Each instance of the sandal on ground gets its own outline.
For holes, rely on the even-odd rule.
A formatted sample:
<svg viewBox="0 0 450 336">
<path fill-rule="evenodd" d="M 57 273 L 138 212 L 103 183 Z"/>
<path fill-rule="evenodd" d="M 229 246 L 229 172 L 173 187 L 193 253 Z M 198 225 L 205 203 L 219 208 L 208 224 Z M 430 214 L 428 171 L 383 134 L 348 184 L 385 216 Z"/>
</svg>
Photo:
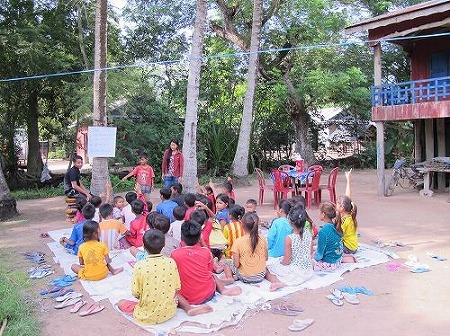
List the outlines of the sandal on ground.
<svg viewBox="0 0 450 336">
<path fill-rule="evenodd" d="M 77 313 L 81 308 L 82 307 L 88 302 L 82 300 L 78 301 L 70 310 L 69 309 L 70 313 Z"/>
<path fill-rule="evenodd" d="M 99 312 L 106 308 L 98 303 L 93 303 L 85 310 L 80 312 L 79 315 L 80 316 L 84 317 L 85 316 L 91 315 Z"/>
<path fill-rule="evenodd" d="M 38 269 L 31 273 L 30 273 L 29 277 L 32 279 L 40 279 L 48 276 L 54 273 L 54 271 L 50 269 Z"/>
<path fill-rule="evenodd" d="M 69 292 L 65 294 L 55 298 L 55 301 L 58 302 L 62 302 L 70 298 L 80 298 L 83 294 L 79 292 Z"/>
<path fill-rule="evenodd" d="M 54 286 L 56 287 L 51 287 L 47 289 L 43 290 L 42 290 L 38 293 L 41 295 L 47 295 L 52 293 L 56 293 L 60 291 L 61 289 L 62 288 L 58 287 Z"/>
<path fill-rule="evenodd" d="M 330 290 L 331 294 L 337 298 L 337 299 L 341 299 L 343 298 L 343 294 L 339 289 L 335 288 L 334 288 Z"/>
<path fill-rule="evenodd" d="M 358 299 L 356 294 L 342 293 L 343 297 L 349 304 L 356 305 L 360 303 L 360 300 Z"/>
<path fill-rule="evenodd" d="M 290 303 L 289 302 L 282 304 L 281 307 L 285 307 L 287 309 L 291 311 L 298 312 L 303 312 L 304 310 L 304 308 L 300 306 L 293 304 L 295 303 Z"/>
<path fill-rule="evenodd" d="M 40 235 L 41 238 L 49 238 L 50 237 L 48 233 L 49 232 L 42 232 Z"/>
<path fill-rule="evenodd" d="M 331 294 L 329 295 L 327 295 L 326 298 L 331 301 L 334 305 L 339 306 L 343 306 L 344 302 L 340 299 Z"/>
<path fill-rule="evenodd" d="M 297 316 L 299 312 L 297 311 L 291 310 L 287 307 L 283 305 L 279 305 L 281 306 L 275 306 L 270 308 L 270 312 L 274 314 L 280 315 L 293 316 Z"/>
<path fill-rule="evenodd" d="M 81 300 L 78 296 L 77 298 L 68 298 L 58 304 L 53 307 L 56 309 L 61 309 L 70 306 L 74 305 Z"/>
<path fill-rule="evenodd" d="M 295 332 L 301 331 L 305 329 L 314 323 L 314 319 L 310 318 L 305 319 L 301 320 L 299 319 L 294 321 L 288 328 L 288 330 Z"/>
<path fill-rule="evenodd" d="M 65 289 L 67 288 L 61 287 L 54 287 L 59 289 L 55 292 L 50 295 L 50 297 L 55 298 L 65 295 L 74 291 L 73 290 L 72 288 Z"/>
</svg>

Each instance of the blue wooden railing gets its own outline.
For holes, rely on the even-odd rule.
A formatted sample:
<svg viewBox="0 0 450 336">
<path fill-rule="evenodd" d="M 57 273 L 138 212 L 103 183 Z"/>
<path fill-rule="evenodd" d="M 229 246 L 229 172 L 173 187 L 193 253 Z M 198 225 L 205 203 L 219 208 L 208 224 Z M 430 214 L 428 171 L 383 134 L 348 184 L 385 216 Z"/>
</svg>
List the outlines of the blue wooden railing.
<svg viewBox="0 0 450 336">
<path fill-rule="evenodd" d="M 386 84 L 378 86 L 372 86 L 371 91 L 371 100 L 372 106 L 379 105 L 385 106 L 407 104 L 413 104 L 423 102 L 439 101 L 448 98 L 450 99 L 450 76 L 422 80 L 405 82 L 394 84 Z"/>
</svg>

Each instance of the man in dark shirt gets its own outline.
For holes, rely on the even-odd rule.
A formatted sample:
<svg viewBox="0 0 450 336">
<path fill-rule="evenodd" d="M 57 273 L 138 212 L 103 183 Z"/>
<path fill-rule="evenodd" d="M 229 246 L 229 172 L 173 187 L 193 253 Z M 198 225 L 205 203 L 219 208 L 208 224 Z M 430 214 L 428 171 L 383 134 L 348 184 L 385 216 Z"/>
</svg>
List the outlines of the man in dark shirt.
<svg viewBox="0 0 450 336">
<path fill-rule="evenodd" d="M 73 166 L 69 169 L 65 175 L 64 182 L 64 192 L 66 196 L 73 197 L 85 197 L 88 201 L 91 196 L 89 192 L 82 183 L 80 179 L 80 169 L 83 165 L 83 161 L 82 157 L 78 155 L 73 155 Z"/>
</svg>

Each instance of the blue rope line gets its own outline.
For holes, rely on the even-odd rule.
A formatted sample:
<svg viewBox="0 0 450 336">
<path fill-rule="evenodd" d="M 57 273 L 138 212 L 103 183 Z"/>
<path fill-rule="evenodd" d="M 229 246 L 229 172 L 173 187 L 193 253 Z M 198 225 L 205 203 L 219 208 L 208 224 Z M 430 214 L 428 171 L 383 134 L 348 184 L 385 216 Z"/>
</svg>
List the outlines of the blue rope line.
<svg viewBox="0 0 450 336">
<path fill-rule="evenodd" d="M 243 56 L 254 54 L 259 54 L 272 53 L 286 51 L 311 50 L 314 49 L 349 46 L 350 45 L 357 45 L 381 42 L 386 42 L 424 38 L 446 36 L 450 35 L 450 31 L 445 33 L 442 33 L 416 36 L 389 38 L 385 38 L 374 40 L 366 40 L 324 44 L 320 44 L 305 46 L 301 46 L 285 48 L 276 48 L 254 51 L 248 51 L 210 55 L 205 56 L 198 58 L 193 58 L 189 57 L 180 59 L 139 63 L 124 65 L 111 66 L 98 69 L 89 69 L 74 71 L 53 73 L 11 78 L 0 79 L 0 83 L 49 78 L 60 77 L 88 73 L 93 73 L 98 71 L 119 70 L 129 68 L 147 67 L 157 65 L 168 65 L 188 62 L 198 60 L 202 60 Z"/>
</svg>

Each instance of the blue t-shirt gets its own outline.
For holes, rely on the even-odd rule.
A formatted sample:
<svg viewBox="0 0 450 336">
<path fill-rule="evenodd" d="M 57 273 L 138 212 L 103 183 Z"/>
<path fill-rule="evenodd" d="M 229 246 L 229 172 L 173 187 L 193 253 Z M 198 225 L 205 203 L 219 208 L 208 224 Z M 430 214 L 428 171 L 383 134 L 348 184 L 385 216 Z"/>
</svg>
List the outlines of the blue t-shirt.
<svg viewBox="0 0 450 336">
<path fill-rule="evenodd" d="M 83 234 L 83 224 L 88 221 L 86 219 L 75 224 L 72 230 L 71 237 L 68 239 L 75 243 L 75 245 L 68 245 L 68 243 L 65 247 L 71 252 L 73 251 L 74 254 L 77 255 L 79 246 L 83 243 L 84 243 Z"/>
<path fill-rule="evenodd" d="M 271 257 L 279 257 L 284 256 L 285 240 L 286 236 L 293 233 L 293 229 L 286 217 L 279 217 L 272 221 L 272 223 L 268 231 L 267 239 L 268 245 L 268 255 Z"/>
<path fill-rule="evenodd" d="M 337 262 L 342 258 L 343 252 L 342 236 L 337 232 L 333 223 L 326 223 L 320 230 L 318 234 L 317 250 L 313 258 L 318 261 L 322 260 L 322 261 L 333 264 Z"/>
<path fill-rule="evenodd" d="M 224 209 L 217 211 L 216 215 L 216 219 L 220 222 L 220 220 L 223 220 L 227 223 L 225 224 L 229 224 L 230 221 L 229 216 L 229 210 L 228 208 L 224 208 Z"/>
<path fill-rule="evenodd" d="M 177 208 L 178 204 L 177 203 L 171 200 L 164 200 L 164 201 L 158 204 L 156 208 L 157 212 L 166 216 L 169 218 L 171 224 L 174 220 L 173 211 L 176 206 Z"/>
</svg>

